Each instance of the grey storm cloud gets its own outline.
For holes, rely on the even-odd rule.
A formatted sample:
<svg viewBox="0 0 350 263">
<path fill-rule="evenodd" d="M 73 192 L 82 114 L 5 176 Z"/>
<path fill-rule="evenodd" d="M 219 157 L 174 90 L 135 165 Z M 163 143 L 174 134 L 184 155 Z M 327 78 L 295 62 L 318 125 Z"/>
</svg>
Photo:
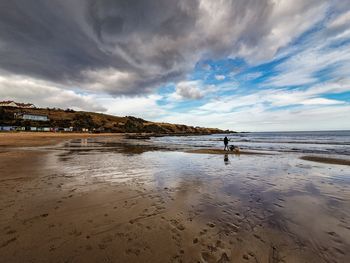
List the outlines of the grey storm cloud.
<svg viewBox="0 0 350 263">
<path fill-rule="evenodd" d="M 113 95 L 130 95 L 146 93 L 163 83 L 182 81 L 199 59 L 230 57 L 242 57 L 252 62 L 271 59 L 278 49 L 284 46 L 314 23 L 316 14 L 324 11 L 328 1 L 311 1 L 245 0 L 178 0 L 59 0 L 0 0 L 0 69 L 10 74 L 21 75 L 50 82 L 69 87 L 78 87 L 83 90 L 98 92 L 106 92 Z M 300 23 L 303 18 L 306 22 Z"/>
</svg>

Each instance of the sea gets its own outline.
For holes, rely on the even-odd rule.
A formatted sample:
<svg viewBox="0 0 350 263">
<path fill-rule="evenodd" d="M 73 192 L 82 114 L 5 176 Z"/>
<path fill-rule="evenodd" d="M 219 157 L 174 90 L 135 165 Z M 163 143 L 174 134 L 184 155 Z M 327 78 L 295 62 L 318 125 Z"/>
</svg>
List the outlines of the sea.
<svg viewBox="0 0 350 263">
<path fill-rule="evenodd" d="M 260 151 L 289 152 L 309 153 L 335 155 L 350 155 L 350 133 L 349 129 L 344 131 L 318 131 L 296 132 L 262 132 L 240 133 L 222 134 L 195 136 L 176 136 L 154 137 L 150 140 L 157 145 L 161 145 L 170 147 L 187 148 L 223 148 L 223 139 L 226 135 L 229 139 L 229 145 L 237 146 L 241 149 L 254 150 Z"/>
</svg>

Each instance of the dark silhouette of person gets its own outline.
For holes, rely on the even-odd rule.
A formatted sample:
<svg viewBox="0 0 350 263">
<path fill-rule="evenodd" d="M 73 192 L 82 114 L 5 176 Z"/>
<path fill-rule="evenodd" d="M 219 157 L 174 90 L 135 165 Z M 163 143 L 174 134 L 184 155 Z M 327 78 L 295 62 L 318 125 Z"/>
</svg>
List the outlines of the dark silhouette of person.
<svg viewBox="0 0 350 263">
<path fill-rule="evenodd" d="M 225 149 L 229 150 L 228 144 L 229 140 L 225 135 L 224 142 L 224 146 L 225 144 L 224 150 L 227 150 Z"/>
</svg>

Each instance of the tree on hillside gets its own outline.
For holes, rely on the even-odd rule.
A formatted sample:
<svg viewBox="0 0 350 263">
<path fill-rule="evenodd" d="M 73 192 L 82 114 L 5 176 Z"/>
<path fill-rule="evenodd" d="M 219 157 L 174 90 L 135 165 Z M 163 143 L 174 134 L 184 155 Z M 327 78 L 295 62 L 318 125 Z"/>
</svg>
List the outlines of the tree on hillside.
<svg viewBox="0 0 350 263">
<path fill-rule="evenodd" d="M 0 125 L 7 124 L 8 124 L 14 120 L 13 114 L 9 112 L 8 112 L 2 107 L 0 107 Z"/>
<path fill-rule="evenodd" d="M 93 120 L 91 116 L 91 115 L 83 113 L 79 113 L 75 115 L 73 122 L 73 126 L 77 128 L 85 128 L 89 129 L 98 128 L 98 126 Z"/>
</svg>

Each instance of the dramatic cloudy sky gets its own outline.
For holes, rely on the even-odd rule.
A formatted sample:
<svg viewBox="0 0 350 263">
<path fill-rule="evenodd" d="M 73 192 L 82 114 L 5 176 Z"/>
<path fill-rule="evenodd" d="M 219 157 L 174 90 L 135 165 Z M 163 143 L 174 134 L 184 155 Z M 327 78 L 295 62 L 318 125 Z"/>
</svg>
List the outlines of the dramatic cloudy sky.
<svg viewBox="0 0 350 263">
<path fill-rule="evenodd" d="M 171 122 L 246 131 L 350 129 L 350 0 L 152 0 L 0 0 L 0 100 L 15 100 L 21 102 L 30 102 L 43 107 L 56 107 L 103 112 L 118 115 L 133 115 L 150 120 Z"/>
</svg>

